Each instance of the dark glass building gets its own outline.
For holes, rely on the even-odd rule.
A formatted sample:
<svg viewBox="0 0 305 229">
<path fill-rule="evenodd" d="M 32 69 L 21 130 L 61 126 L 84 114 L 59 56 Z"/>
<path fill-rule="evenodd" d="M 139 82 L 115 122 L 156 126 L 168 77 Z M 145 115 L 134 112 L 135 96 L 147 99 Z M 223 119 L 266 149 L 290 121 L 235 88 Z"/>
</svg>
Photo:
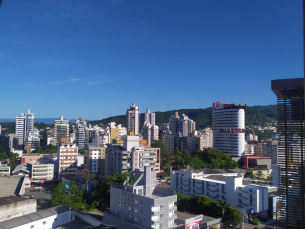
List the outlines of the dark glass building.
<svg viewBox="0 0 305 229">
<path fill-rule="evenodd" d="M 283 196 L 278 206 L 280 210 L 278 218 L 281 221 L 284 228 L 305 228 L 305 157 L 304 153 L 305 143 L 305 131 L 304 108 L 304 78 L 297 78 L 295 79 L 272 80 L 272 89 L 277 97 L 277 121 L 279 138 L 278 141 L 278 156 L 279 178 L 279 191 Z"/>
</svg>

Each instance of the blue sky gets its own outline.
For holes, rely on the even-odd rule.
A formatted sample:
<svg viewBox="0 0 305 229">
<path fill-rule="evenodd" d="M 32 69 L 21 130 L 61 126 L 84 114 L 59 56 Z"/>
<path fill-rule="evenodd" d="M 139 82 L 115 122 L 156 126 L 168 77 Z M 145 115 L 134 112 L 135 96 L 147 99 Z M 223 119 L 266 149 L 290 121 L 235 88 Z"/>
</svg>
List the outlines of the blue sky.
<svg viewBox="0 0 305 229">
<path fill-rule="evenodd" d="M 0 118 L 13 118 L 30 108 L 36 117 L 43 118 L 63 116 L 70 119 L 81 117 L 88 120 L 95 120 L 124 113 L 133 102 L 140 106 L 140 111 L 144 112 L 146 107 L 153 111 L 162 111 L 186 108 L 207 108 L 215 101 L 245 103 L 253 105 L 276 104 L 276 98 L 271 89 L 271 79 L 296 78 L 303 77 L 302 0 L 270 0 L 149 0 L 132 0 L 128 1 L 114 0 L 101 1 L 93 0 L 63 0 L 59 1 L 39 0 L 32 1 L 4 0 L 0 9 Z"/>
</svg>

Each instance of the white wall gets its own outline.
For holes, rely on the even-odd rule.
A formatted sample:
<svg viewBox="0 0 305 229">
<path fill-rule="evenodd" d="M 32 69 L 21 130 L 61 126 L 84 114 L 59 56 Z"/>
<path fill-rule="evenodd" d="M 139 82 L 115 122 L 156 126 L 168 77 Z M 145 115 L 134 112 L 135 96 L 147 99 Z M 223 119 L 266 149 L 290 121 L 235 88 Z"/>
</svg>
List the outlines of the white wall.
<svg viewBox="0 0 305 229">
<path fill-rule="evenodd" d="M 69 210 L 69 211 L 52 216 L 42 219 L 26 224 L 17 227 L 11 228 L 14 229 L 24 229 L 26 228 L 31 229 L 48 229 L 60 226 L 70 222 L 70 221 L 75 220 L 75 212 L 71 212 L 71 210 Z M 31 227 L 31 226 L 35 226 L 32 228 Z M 36 212 L 39 213 L 39 212 L 40 211 Z"/>
</svg>

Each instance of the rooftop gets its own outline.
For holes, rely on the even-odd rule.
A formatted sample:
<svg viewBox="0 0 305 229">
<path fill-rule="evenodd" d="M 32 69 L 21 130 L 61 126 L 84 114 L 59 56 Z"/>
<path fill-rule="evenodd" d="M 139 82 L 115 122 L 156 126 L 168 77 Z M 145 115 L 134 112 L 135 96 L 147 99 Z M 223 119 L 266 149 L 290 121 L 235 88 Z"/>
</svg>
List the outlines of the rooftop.
<svg viewBox="0 0 305 229">
<path fill-rule="evenodd" d="M 1 197 L 0 200 L 0 206 L 5 205 L 11 204 L 19 202 L 28 200 L 30 198 L 26 198 L 19 196 L 8 196 L 6 197 Z"/>
<path fill-rule="evenodd" d="M 8 220 L 1 222 L 0 223 L 0 228 L 3 229 L 9 229 L 24 225 L 25 224 L 29 223 L 42 219 L 68 211 L 69 211 L 69 208 L 62 206 L 59 206 L 51 208 L 44 210 L 38 211 L 34 213 L 29 214 L 11 219 L 12 220 Z"/>
<path fill-rule="evenodd" d="M 23 154 L 22 157 L 27 156 L 43 156 L 48 154 L 46 154 L 32 153 L 28 153 L 30 154 Z"/>
<path fill-rule="evenodd" d="M 30 173 L 32 169 L 32 165 L 27 163 L 23 163 L 21 164 L 16 166 L 14 170 L 11 172 L 14 173 L 20 171 L 20 170 L 25 171 Z"/>
<path fill-rule="evenodd" d="M 191 167 L 189 168 L 178 170 L 179 171 L 189 172 L 196 173 L 200 173 L 202 172 L 204 174 L 213 174 L 230 173 L 237 173 L 234 171 L 222 169 L 217 169 L 203 168 L 195 170 Z"/>
<path fill-rule="evenodd" d="M 13 196 L 17 194 L 19 194 L 22 183 L 24 181 L 24 177 L 19 176 L 17 177 L 8 176 L 6 177 L 0 177 L 0 197 Z"/>
</svg>

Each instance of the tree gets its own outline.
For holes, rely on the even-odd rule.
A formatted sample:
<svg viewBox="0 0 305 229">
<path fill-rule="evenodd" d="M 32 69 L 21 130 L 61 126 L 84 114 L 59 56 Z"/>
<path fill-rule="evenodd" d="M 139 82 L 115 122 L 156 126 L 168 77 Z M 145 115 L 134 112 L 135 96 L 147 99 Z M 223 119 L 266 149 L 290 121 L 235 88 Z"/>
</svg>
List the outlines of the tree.
<svg viewBox="0 0 305 229">
<path fill-rule="evenodd" d="M 43 154 L 44 153 L 41 149 L 40 147 L 36 147 L 34 151 L 31 152 L 34 153 Z"/>
<path fill-rule="evenodd" d="M 100 201 L 99 206 L 105 208 L 109 208 L 110 206 L 110 192 L 111 182 L 114 182 L 114 186 L 122 185 L 126 179 L 131 173 L 120 173 L 115 175 L 107 177 L 97 188 L 97 197 Z M 130 179 L 130 183 L 132 183 L 134 179 Z"/>
<path fill-rule="evenodd" d="M 84 148 L 82 148 L 78 150 L 78 153 L 84 155 Z"/>
<path fill-rule="evenodd" d="M 154 140 L 152 147 L 160 148 L 160 167 L 163 171 L 164 169 L 165 174 L 169 175 L 170 168 L 169 168 L 171 163 L 170 159 L 170 155 L 167 150 L 165 145 L 162 141 L 158 140 Z"/>
<path fill-rule="evenodd" d="M 82 178 L 81 182 L 80 187 L 84 187 L 85 188 L 88 193 L 89 191 L 89 189 L 90 183 L 94 184 L 95 182 L 96 174 L 92 173 L 91 171 L 87 169 L 84 169 L 80 171 L 76 174 Z"/>
<path fill-rule="evenodd" d="M 50 154 L 57 153 L 58 148 L 56 148 L 58 147 L 51 144 L 50 144 L 46 146 L 46 150 L 43 152 L 46 154 Z"/>
<path fill-rule="evenodd" d="M 264 174 L 260 171 L 259 170 L 256 174 L 256 176 L 258 179 L 262 179 L 263 175 Z"/>
<path fill-rule="evenodd" d="M 241 225 L 242 221 L 242 219 L 241 212 L 238 210 L 233 208 L 229 205 L 225 207 L 225 211 L 224 213 L 223 220 L 222 220 L 225 225 L 232 224 L 234 228 L 235 227 L 238 225 Z"/>
<path fill-rule="evenodd" d="M 246 171 L 245 175 L 243 176 L 246 178 L 252 178 L 253 180 L 254 176 L 254 175 L 252 171 Z"/>
<path fill-rule="evenodd" d="M 192 166 L 194 170 L 195 168 L 195 170 L 198 169 L 203 168 L 205 165 L 200 159 L 196 158 L 190 158 L 189 162 L 188 160 L 188 165 Z"/>
</svg>

